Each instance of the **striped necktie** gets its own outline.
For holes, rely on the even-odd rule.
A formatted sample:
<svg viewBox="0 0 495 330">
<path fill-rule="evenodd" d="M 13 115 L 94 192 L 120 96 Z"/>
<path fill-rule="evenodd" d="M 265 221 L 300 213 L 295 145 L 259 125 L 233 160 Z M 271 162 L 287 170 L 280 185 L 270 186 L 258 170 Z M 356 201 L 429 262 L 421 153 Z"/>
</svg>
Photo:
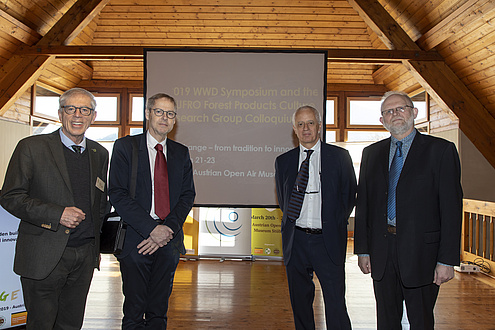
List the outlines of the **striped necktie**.
<svg viewBox="0 0 495 330">
<path fill-rule="evenodd" d="M 392 162 L 389 172 L 389 177 L 388 200 L 388 207 L 387 207 L 389 223 L 391 225 L 396 225 L 396 189 L 397 185 L 401 172 L 403 164 L 402 144 L 401 140 L 396 142 L 397 147 Z"/>
<path fill-rule="evenodd" d="M 296 178 L 291 197 L 289 201 L 287 212 L 289 220 L 294 221 L 299 218 L 309 177 L 309 163 L 310 157 L 314 150 L 304 150 L 307 152 L 307 156 L 302 163 L 299 171 Z"/>
</svg>

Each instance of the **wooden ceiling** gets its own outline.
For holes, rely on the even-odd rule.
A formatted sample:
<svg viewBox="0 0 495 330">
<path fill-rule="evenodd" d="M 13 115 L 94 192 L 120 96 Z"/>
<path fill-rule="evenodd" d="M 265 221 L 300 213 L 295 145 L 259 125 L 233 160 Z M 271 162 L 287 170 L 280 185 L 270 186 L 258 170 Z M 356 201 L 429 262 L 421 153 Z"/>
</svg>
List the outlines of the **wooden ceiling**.
<svg viewBox="0 0 495 330">
<path fill-rule="evenodd" d="M 424 90 L 446 111 L 453 111 L 459 119 L 460 127 L 495 167 L 495 1 L 491 0 L 314 0 L 115 0 L 0 0 L 0 115 L 4 113 L 22 93 L 37 81 L 56 90 L 64 90 L 76 86 L 141 86 L 143 77 L 142 47 L 198 48 L 325 49 L 329 51 L 328 74 L 328 91 L 366 91 L 403 90 L 413 95 Z"/>
</svg>

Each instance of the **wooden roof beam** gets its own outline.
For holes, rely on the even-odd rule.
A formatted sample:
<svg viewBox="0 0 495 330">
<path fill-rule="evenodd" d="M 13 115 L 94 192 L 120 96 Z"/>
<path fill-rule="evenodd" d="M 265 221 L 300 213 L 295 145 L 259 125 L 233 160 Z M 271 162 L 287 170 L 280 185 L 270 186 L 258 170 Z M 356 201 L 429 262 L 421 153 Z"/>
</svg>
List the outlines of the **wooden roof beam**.
<svg viewBox="0 0 495 330">
<path fill-rule="evenodd" d="M 434 100 L 445 110 L 449 109 L 454 112 L 459 119 L 461 129 L 490 163 L 495 168 L 495 123 L 495 119 L 465 85 L 445 63 L 440 61 L 425 61 L 405 60 L 402 62 Z M 421 50 L 400 26 L 381 5 L 377 0 L 347 0 L 371 27 L 390 49 L 407 50 Z"/>
<path fill-rule="evenodd" d="M 8 60 L 0 70 L 3 74 L 0 79 L 0 115 L 2 115 L 12 106 L 19 96 L 23 94 L 31 85 L 33 85 L 43 70 L 55 57 L 51 56 L 36 54 L 38 55 L 15 55 Z M 61 45 L 69 43 L 91 20 L 94 16 L 98 14 L 110 0 L 78 0 L 36 45 L 40 46 L 55 45 Z"/>
<path fill-rule="evenodd" d="M 7 13 L 0 9 L 0 31 L 5 33 L 22 42 L 27 45 L 33 45 L 37 43 L 41 38 L 40 34 L 21 22 Z"/>
<path fill-rule="evenodd" d="M 105 60 L 112 58 L 124 57 L 142 59 L 144 46 L 78 46 L 80 45 L 70 46 L 56 45 L 42 46 L 37 45 L 32 47 L 26 46 L 20 46 L 16 53 L 18 55 L 42 55 L 62 57 L 68 57 L 72 59 L 78 59 L 80 58 L 96 60 L 100 59 Z M 371 63 L 377 61 L 389 63 L 400 63 L 404 60 L 439 61 L 443 61 L 443 59 L 436 51 L 404 50 L 363 49 L 327 49 L 329 61 L 358 61 L 367 63 Z"/>
</svg>

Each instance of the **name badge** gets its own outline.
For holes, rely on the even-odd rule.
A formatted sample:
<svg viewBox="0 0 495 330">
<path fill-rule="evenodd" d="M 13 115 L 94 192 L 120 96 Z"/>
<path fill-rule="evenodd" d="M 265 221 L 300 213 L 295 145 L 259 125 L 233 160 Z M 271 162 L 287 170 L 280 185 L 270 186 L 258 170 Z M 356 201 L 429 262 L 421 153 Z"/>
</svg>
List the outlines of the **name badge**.
<svg viewBox="0 0 495 330">
<path fill-rule="evenodd" d="M 100 191 L 104 192 L 105 188 L 105 184 L 103 180 L 98 177 L 97 178 L 96 182 L 96 186 Z"/>
</svg>

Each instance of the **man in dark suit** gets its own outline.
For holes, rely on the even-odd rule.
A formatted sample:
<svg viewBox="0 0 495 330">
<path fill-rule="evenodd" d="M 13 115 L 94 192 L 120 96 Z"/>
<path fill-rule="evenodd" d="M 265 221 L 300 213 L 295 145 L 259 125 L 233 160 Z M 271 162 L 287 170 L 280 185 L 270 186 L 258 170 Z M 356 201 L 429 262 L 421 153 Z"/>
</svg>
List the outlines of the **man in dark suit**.
<svg viewBox="0 0 495 330">
<path fill-rule="evenodd" d="M 320 141 L 321 118 L 319 112 L 311 106 L 303 106 L 293 114 L 293 129 L 299 140 L 299 146 L 277 157 L 275 165 L 276 169 L 276 186 L 279 205 L 283 212 L 281 228 L 282 234 L 284 261 L 286 268 L 291 302 L 296 329 L 315 329 L 313 310 L 314 290 L 313 273 L 316 273 L 322 289 L 325 303 L 326 324 L 328 329 L 351 329 L 350 322 L 345 303 L 345 279 L 344 266 L 347 242 L 347 225 L 349 216 L 354 206 L 356 189 L 356 180 L 350 156 L 346 150 Z"/>
<path fill-rule="evenodd" d="M 460 163 L 455 144 L 442 139 L 421 134 L 413 127 L 418 111 L 406 93 L 388 92 L 383 97 L 380 120 L 390 133 L 392 137 L 373 144 L 364 149 L 360 171 L 356 212 L 354 251 L 358 256 L 358 264 L 364 274 L 372 273 L 376 301 L 378 329 L 401 329 L 401 323 L 404 299 L 411 329 L 434 329 L 433 310 L 440 286 L 454 277 L 453 265 L 459 265 L 462 201 L 462 191 L 460 183 Z"/>
<path fill-rule="evenodd" d="M 7 170 L 1 196 L 1 204 L 8 212 L 21 219 L 18 235 L 14 265 L 14 271 L 20 275 L 27 314 L 27 329 L 80 329 L 83 322 L 86 299 L 93 273 L 93 269 L 99 265 L 99 237 L 101 222 L 107 208 L 106 187 L 108 160 L 108 152 L 100 144 L 85 138 L 85 132 L 94 121 L 96 116 L 94 95 L 83 89 L 75 88 L 64 93 L 60 98 L 59 117 L 63 127 L 51 134 L 32 136 L 24 139 L 19 142 L 13 154 Z"/>
<path fill-rule="evenodd" d="M 120 263 L 125 298 L 123 313 L 122 329 L 166 329 L 167 321 L 168 300 L 172 291 L 172 287 L 175 271 L 179 261 L 180 253 L 185 253 L 182 226 L 193 205 L 195 194 L 193 179 L 192 165 L 187 147 L 167 138 L 167 134 L 174 128 L 177 107 L 174 99 L 168 95 L 160 93 L 150 97 L 147 102 L 145 114 L 149 124 L 147 132 L 141 135 L 124 137 L 115 142 L 110 168 L 109 183 L 109 196 L 112 204 L 128 225 L 123 251 L 117 256 Z M 135 198 L 131 198 L 130 193 L 131 168 L 133 143 L 131 139 L 136 139 L 138 150 L 138 178 L 136 186 Z M 168 184 L 162 179 L 167 177 Z"/>
</svg>

